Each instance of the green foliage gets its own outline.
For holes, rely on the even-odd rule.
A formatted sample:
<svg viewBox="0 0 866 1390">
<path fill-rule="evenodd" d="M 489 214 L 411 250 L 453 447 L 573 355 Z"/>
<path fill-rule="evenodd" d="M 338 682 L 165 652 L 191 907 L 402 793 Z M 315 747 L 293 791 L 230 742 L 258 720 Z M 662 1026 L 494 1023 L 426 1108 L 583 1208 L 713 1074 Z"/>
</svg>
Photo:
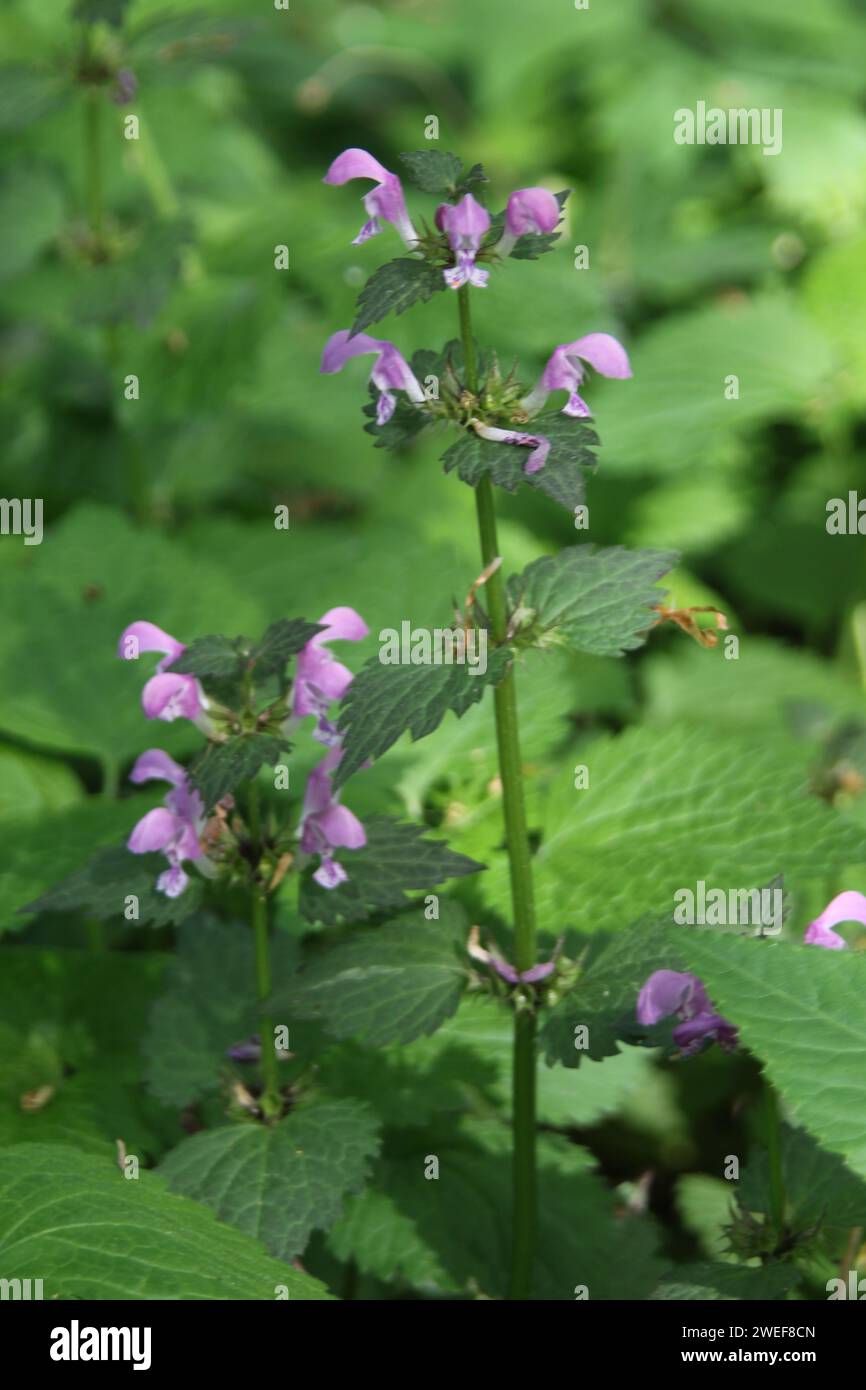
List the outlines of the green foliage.
<svg viewBox="0 0 866 1390">
<path fill-rule="evenodd" d="M 422 151 L 408 152 L 400 154 L 401 161 L 407 166 L 413 182 L 424 192 L 452 195 L 457 192 L 463 170 L 463 163 L 456 155 L 442 151 L 431 149 Z"/>
<path fill-rule="evenodd" d="M 534 561 L 523 574 L 510 577 L 507 591 L 512 608 L 525 615 L 518 634 L 518 643 L 541 647 L 561 642 L 578 651 L 601 656 L 619 656 L 640 645 L 655 620 L 651 615 L 652 607 L 662 602 L 665 593 L 655 583 L 676 564 L 678 557 L 674 552 L 644 551 L 631 552 L 618 548 L 598 550 L 592 545 L 561 550 L 557 555 Z"/>
<path fill-rule="evenodd" d="M 346 1196 L 363 1188 L 371 1160 L 378 1153 L 377 1126 L 366 1106 L 354 1101 L 322 1099 L 304 1103 L 273 1127 L 242 1124 L 217 1128 L 183 1141 L 163 1162 L 159 1170 L 174 1192 L 194 1198 L 212 1210 L 219 1219 L 253 1237 L 279 1258 L 290 1260 L 303 1251 L 312 1230 L 332 1225 L 340 1213 Z"/>
<path fill-rule="evenodd" d="M 261 733 L 247 733 L 223 743 L 209 742 L 192 763 L 189 770 L 190 781 L 199 791 L 206 808 L 211 808 L 222 798 L 255 776 L 263 765 L 273 766 L 279 759 L 284 749 L 290 746 L 283 738 Z"/>
<path fill-rule="evenodd" d="M 114 1160 L 82 1153 L 63 1144 L 20 1144 L 0 1151 L 0 1256 L 9 1278 L 30 1278 L 34 1269 L 44 1270 L 44 1296 L 62 1299 L 275 1299 L 279 1286 L 288 1287 L 291 1298 L 314 1299 L 329 1297 L 321 1283 L 268 1256 L 258 1242 L 218 1221 L 197 1202 L 170 1193 L 161 1177 L 143 1171 L 136 1182 L 125 1181 Z"/>
<path fill-rule="evenodd" d="M 485 668 L 464 663 L 384 665 L 379 656 L 370 660 L 351 684 L 342 702 L 340 720 L 344 752 L 335 780 L 339 785 L 370 760 L 378 758 L 407 730 L 415 741 L 432 732 L 450 710 L 460 717 L 483 696 L 486 688 L 501 681 L 512 658 L 510 647 L 502 646 L 488 652 Z"/>
<path fill-rule="evenodd" d="M 416 304 L 426 302 L 437 292 L 447 288 L 441 271 L 426 261 L 402 257 L 385 264 L 372 274 L 358 298 L 358 306 L 352 327 L 352 334 L 361 333 L 391 314 L 400 315 Z"/>
<path fill-rule="evenodd" d="M 312 955 L 301 967 L 299 974 L 278 992 L 272 1006 L 278 1015 L 319 1021 L 327 1033 L 339 1039 L 354 1037 L 365 1046 L 381 1046 L 396 1042 L 405 1043 L 436 1030 L 457 1008 L 468 978 L 458 954 L 469 929 L 464 912 L 456 905 L 444 903 L 441 919 L 427 920 L 424 912 L 409 913 L 392 923 L 374 927 Z"/>
</svg>

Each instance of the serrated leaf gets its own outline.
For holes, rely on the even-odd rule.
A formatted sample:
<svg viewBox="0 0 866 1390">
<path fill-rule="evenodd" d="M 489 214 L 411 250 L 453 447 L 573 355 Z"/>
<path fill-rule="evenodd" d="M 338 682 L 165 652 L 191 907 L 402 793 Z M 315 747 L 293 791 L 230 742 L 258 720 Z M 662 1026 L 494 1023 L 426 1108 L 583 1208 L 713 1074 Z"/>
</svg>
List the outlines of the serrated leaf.
<svg viewBox="0 0 866 1390">
<path fill-rule="evenodd" d="M 327 925 L 362 921 L 374 914 L 389 912 L 406 906 L 408 893 L 433 888 L 454 877 L 460 877 L 480 871 L 484 866 L 465 856 L 451 851 L 443 841 L 427 839 L 427 827 L 397 821 L 385 816 L 365 817 L 366 846 L 358 851 L 343 850 L 340 856 L 349 878 L 332 890 L 323 889 L 311 878 L 303 879 L 299 899 L 300 912 L 309 921 Z"/>
<path fill-rule="evenodd" d="M 447 288 L 442 271 L 423 259 L 398 258 L 378 268 L 370 277 L 359 296 L 356 316 L 351 331 L 352 335 L 358 334 L 392 313 L 400 316 L 414 304 L 428 301 L 434 293 Z"/>
<path fill-rule="evenodd" d="M 779 1264 L 751 1267 L 725 1263 L 702 1262 L 671 1267 L 649 1298 L 656 1301 L 782 1301 L 797 1281 L 798 1276 L 795 1268 L 789 1264 Z"/>
<path fill-rule="evenodd" d="M 23 65 L 0 67 L 0 130 L 9 132 L 21 129 L 41 119 L 64 103 L 72 94 L 73 86 L 68 76 Z"/>
<path fill-rule="evenodd" d="M 617 657 L 641 645 L 657 617 L 651 606 L 661 602 L 665 592 L 657 587 L 657 581 L 677 564 L 676 552 L 647 550 L 630 551 L 619 547 L 601 549 L 590 545 L 566 548 L 553 556 L 545 556 L 529 565 L 522 574 L 509 577 L 508 596 L 511 607 L 529 610 L 525 622 L 525 635 L 518 631 L 518 638 L 534 646 L 547 646 L 551 641 L 564 643 L 579 652 Z"/>
<path fill-rule="evenodd" d="M 376 656 L 367 662 L 352 682 L 341 704 L 339 726 L 343 736 L 343 756 L 333 779 L 340 786 L 369 760 L 379 758 L 406 731 L 415 742 L 436 728 L 450 709 L 459 717 L 482 697 L 487 686 L 498 684 L 505 674 L 511 658 L 511 648 L 500 645 L 489 652 L 485 671 L 465 664 L 385 665 Z"/>
<path fill-rule="evenodd" d="M 456 155 L 433 149 L 401 153 L 400 158 L 407 168 L 414 184 L 424 192 L 438 194 L 452 194 L 456 192 L 463 169 L 462 161 Z"/>
<path fill-rule="evenodd" d="M 738 1026 L 742 1044 L 756 1054 L 789 1110 L 792 1121 L 802 1125 L 829 1151 L 843 1155 L 853 1172 L 866 1177 L 866 1073 L 862 1064 L 866 1043 L 866 956 L 852 951 L 835 951 L 778 941 L 752 940 L 679 930 L 675 933 L 685 965 L 701 977 L 716 1008 Z"/>
<path fill-rule="evenodd" d="M 320 1299 L 329 1297 L 322 1283 L 269 1256 L 253 1239 L 219 1222 L 198 1203 L 170 1193 L 162 1178 L 143 1170 L 136 1181 L 126 1181 L 114 1158 L 103 1159 L 60 1145 L 23 1144 L 0 1150 L 0 1262 L 5 1278 L 32 1278 L 36 1270 L 43 1279 L 45 1299 L 233 1300 L 274 1299 L 280 1286 L 288 1287 L 291 1299 Z"/>
<path fill-rule="evenodd" d="M 187 920 L 179 930 L 177 953 L 167 973 L 164 994 L 154 1003 L 143 1048 L 145 1055 L 144 1077 L 150 1091 L 165 1104 L 180 1107 L 215 1094 L 235 1070 L 225 1054 L 228 1048 L 258 1031 L 255 997 L 255 968 L 252 935 L 246 924 L 200 915 Z M 277 934 L 271 944 L 273 970 L 279 975 L 289 973 L 296 964 L 297 945 L 284 934 Z"/>
<path fill-rule="evenodd" d="M 233 639 L 220 635 L 210 635 L 196 639 L 187 646 L 185 650 L 167 669 L 177 673 L 192 674 L 201 678 L 212 677 L 219 680 L 230 680 L 239 674 L 241 658 L 237 643 L 239 639 Z"/>
<path fill-rule="evenodd" d="M 189 781 L 200 793 L 206 809 L 210 810 L 220 799 L 254 777 L 263 765 L 273 766 L 289 746 L 285 739 L 261 733 L 251 733 L 233 737 L 222 743 L 210 742 L 191 764 L 188 771 Z"/>
<path fill-rule="evenodd" d="M 296 1017 L 319 1021 L 327 1033 L 338 1039 L 353 1038 L 370 1048 L 397 1042 L 404 1044 L 436 1030 L 457 1008 L 469 978 L 458 954 L 469 930 L 465 912 L 459 904 L 442 901 L 439 920 L 427 921 L 424 910 L 409 914 L 392 923 L 368 929 L 311 956 L 298 973 L 275 992 L 274 1015 Z"/>
<path fill-rule="evenodd" d="M 158 1169 L 173 1191 L 190 1197 L 210 1208 L 221 1220 L 254 1237 L 282 1259 L 290 1260 L 302 1253 L 312 1230 L 329 1228 L 341 1214 L 345 1196 L 360 1191 L 368 1175 L 370 1160 L 379 1153 L 378 1124 L 370 1109 L 358 1101 L 321 1099 L 302 1105 L 274 1126 L 240 1124 L 203 1132 L 183 1142 L 168 1155 Z"/>
<path fill-rule="evenodd" d="M 379 1277 L 445 1293 L 464 1292 L 496 1297 L 505 1296 L 510 1249 L 511 1137 L 507 1127 L 491 1121 L 464 1121 L 461 1125 L 394 1136 L 366 1192 L 348 1202 L 345 1215 L 330 1233 L 329 1244 L 340 1259 L 354 1259 L 361 1270 Z M 533 1298 L 573 1301 L 576 1285 L 587 1284 L 591 1300 L 647 1297 L 662 1272 L 655 1255 L 652 1226 L 641 1218 L 616 1219 L 613 1196 L 592 1171 L 592 1156 L 558 1136 L 539 1137 L 539 1210 Z M 425 1166 L 431 1154 L 439 1159 L 438 1181 L 424 1181 Z"/>
<path fill-rule="evenodd" d="M 570 511 L 583 501 L 585 493 L 585 472 L 594 468 L 596 462 L 592 449 L 599 443 L 598 436 L 584 423 L 552 410 L 543 412 L 518 428 L 527 433 L 547 437 L 551 446 L 545 466 L 535 474 L 526 474 L 525 467 L 529 452 L 525 447 L 493 442 L 468 431 L 444 453 L 442 460 L 446 473 L 456 470 L 461 480 L 474 487 L 486 473 L 495 485 L 514 493 L 522 483 L 540 491 Z"/>
<path fill-rule="evenodd" d="M 250 658 L 253 664 L 256 678 L 261 679 L 273 675 L 281 675 L 288 660 L 295 655 L 319 632 L 323 630 L 322 624 L 310 622 L 303 619 L 281 619 L 271 624 L 259 642 L 253 647 Z"/>
<path fill-rule="evenodd" d="M 590 785 L 576 791 L 572 767 L 558 768 L 540 800 L 541 844 L 535 857 L 538 918 L 552 931 L 572 926 L 583 932 L 620 929 L 640 911 L 672 913 L 677 890 L 699 882 L 723 889 L 760 887 L 781 872 L 789 886 L 825 876 L 832 866 L 841 869 L 863 860 L 863 835 L 810 792 L 811 757 L 808 749 L 775 730 L 748 736 L 678 727 L 668 729 L 634 728 L 615 738 L 596 741 L 586 755 Z M 480 887 L 486 901 L 507 914 L 510 894 L 505 856 L 492 857 Z"/>
<path fill-rule="evenodd" d="M 156 881 L 165 868 L 165 860 L 158 854 L 134 855 L 124 846 L 112 846 L 98 851 L 88 862 L 36 899 L 21 908 L 20 912 L 82 912 L 103 921 L 116 921 L 135 926 L 147 925 L 154 928 L 179 923 L 200 907 L 203 888 L 201 881 L 193 877 L 184 893 L 173 899 L 156 890 Z M 124 913 L 130 894 L 138 899 L 138 916 L 130 921 Z"/>
</svg>

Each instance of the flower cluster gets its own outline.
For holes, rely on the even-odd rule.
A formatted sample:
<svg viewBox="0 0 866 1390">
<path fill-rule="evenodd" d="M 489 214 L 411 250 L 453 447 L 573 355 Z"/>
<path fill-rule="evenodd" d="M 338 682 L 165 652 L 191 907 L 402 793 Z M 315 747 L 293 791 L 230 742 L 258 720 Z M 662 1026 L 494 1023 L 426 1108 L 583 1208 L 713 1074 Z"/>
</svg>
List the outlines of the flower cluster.
<svg viewBox="0 0 866 1390">
<path fill-rule="evenodd" d="M 637 1001 L 637 1021 L 644 1026 L 654 1025 L 666 1017 L 675 1016 L 681 1021 L 674 1027 L 672 1036 L 683 1057 L 691 1056 L 702 1049 L 705 1044 L 716 1042 L 727 1052 L 737 1045 L 737 1027 L 713 1009 L 702 981 L 694 973 L 659 970 L 652 973 L 641 989 Z M 837 895 L 806 929 L 804 943 L 835 950 L 845 949 L 847 944 L 843 937 L 831 929 L 844 922 L 858 922 L 866 927 L 866 896 L 856 891 L 847 891 Z"/>
<path fill-rule="evenodd" d="M 320 629 L 297 654 L 294 683 L 279 727 L 284 734 L 292 733 L 306 718 L 313 717 L 312 737 L 328 748 L 325 758 L 309 773 L 297 831 L 300 867 L 310 855 L 321 861 L 313 876 L 320 885 L 330 890 L 346 879 L 346 871 L 333 856 L 335 848 L 359 848 L 367 842 L 362 823 L 339 802 L 339 793 L 333 788 L 332 775 L 343 754 L 339 734 L 329 715 L 332 704 L 342 698 L 354 676 L 332 654 L 326 645 L 335 640 L 360 640 L 369 633 L 364 620 L 349 606 L 330 609 L 319 621 Z M 227 849 L 226 814 L 235 807 L 232 796 L 223 797 L 210 816 L 198 790 L 191 785 L 187 772 L 164 751 L 153 747 L 138 757 L 129 778 L 135 784 L 157 779 L 171 785 L 163 805 L 150 810 L 134 827 L 128 840 L 128 849 L 135 854 L 161 852 L 169 864 L 156 883 L 157 890 L 174 899 L 190 884 L 184 865 L 191 863 L 204 877 L 214 877 Z M 160 652 L 161 658 L 142 690 L 142 705 L 146 717 L 171 722 L 181 717 L 190 720 L 212 741 L 223 742 L 232 735 L 232 712 L 210 701 L 196 676 L 171 670 L 187 647 L 151 622 L 137 621 L 126 627 L 119 641 L 118 654 L 123 659 L 137 659 L 140 653 Z"/>
<path fill-rule="evenodd" d="M 441 239 L 420 236 L 410 220 L 400 179 L 362 149 L 348 149 L 333 161 L 323 181 L 339 186 L 353 179 L 371 179 L 375 186 L 363 199 L 369 218 L 352 244 L 359 244 L 382 230 L 383 221 L 394 225 L 413 256 L 449 257 L 441 272 L 448 288 L 487 287 L 490 271 L 477 264 L 481 257 L 494 266 L 511 254 L 519 238 L 531 234 L 551 234 L 562 216 L 557 198 L 541 186 L 516 190 L 508 198 L 500 236 L 489 240 L 492 223 L 488 212 L 469 191 L 455 203 L 440 203 L 433 217 Z M 576 417 L 588 417 L 591 411 L 579 393 L 587 365 L 604 376 L 623 379 L 632 374 L 624 347 L 609 334 L 593 333 L 555 347 L 536 385 L 517 401 L 505 420 L 488 418 L 477 408 L 461 423 L 488 441 L 530 449 L 524 470 L 528 476 L 538 472 L 546 465 L 551 445 L 548 437 L 522 427 L 543 409 L 551 392 L 565 390 L 569 397 L 561 413 Z M 421 385 L 398 349 L 390 342 L 345 329 L 333 334 L 324 347 L 320 371 L 336 373 L 355 355 L 376 354 L 370 380 L 379 393 L 376 416 L 378 426 L 388 422 L 395 409 L 394 391 L 403 391 L 413 406 L 432 414 Z"/>
</svg>

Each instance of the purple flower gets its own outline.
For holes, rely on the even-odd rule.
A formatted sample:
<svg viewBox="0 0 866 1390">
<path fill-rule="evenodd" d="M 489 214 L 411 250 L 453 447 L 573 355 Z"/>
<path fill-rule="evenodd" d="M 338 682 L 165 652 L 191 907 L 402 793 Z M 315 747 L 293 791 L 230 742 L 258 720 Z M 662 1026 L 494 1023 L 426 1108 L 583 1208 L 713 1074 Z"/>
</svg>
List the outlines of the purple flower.
<svg viewBox="0 0 866 1390">
<path fill-rule="evenodd" d="M 261 1044 L 259 1035 L 252 1036 L 227 1048 L 225 1054 L 230 1059 L 240 1063 L 246 1063 L 260 1060 L 261 1054 Z"/>
<path fill-rule="evenodd" d="M 473 417 L 468 423 L 480 437 L 499 443 L 531 448 L 532 452 L 524 465 L 524 472 L 529 475 L 538 472 L 546 463 L 550 448 L 550 441 L 546 436 L 532 434 L 490 426 Z"/>
<path fill-rule="evenodd" d="M 369 377 L 380 393 L 377 405 L 377 424 L 382 425 L 392 417 L 396 402 L 391 390 L 404 390 L 415 404 L 423 404 L 426 399 L 422 388 L 397 348 L 387 340 L 378 340 L 362 333 L 351 335 L 349 330 L 340 330 L 329 338 L 324 348 L 320 369 L 321 373 L 330 374 L 340 371 L 348 360 L 359 355 L 376 354 L 376 360 Z"/>
<path fill-rule="evenodd" d="M 561 211 L 555 196 L 546 189 L 536 187 L 517 190 L 510 195 L 505 213 L 505 230 L 495 249 L 498 255 L 503 258 L 509 255 L 519 237 L 529 233 L 549 233 L 555 231 L 561 216 Z"/>
<path fill-rule="evenodd" d="M 438 207 L 435 217 L 437 227 L 446 233 L 450 245 L 456 257 L 456 265 L 443 271 L 444 278 L 449 287 L 456 289 L 467 283 L 480 287 L 487 285 L 489 272 L 476 267 L 475 259 L 483 237 L 489 229 L 491 221 L 489 213 L 468 193 L 455 205 L 443 204 Z"/>
<path fill-rule="evenodd" d="M 713 1011 L 702 981 L 696 975 L 659 969 L 650 976 L 641 989 L 637 1003 L 637 1021 L 643 1025 L 652 1025 L 675 1013 L 682 1021 L 673 1029 L 673 1039 L 680 1048 L 682 1056 L 689 1056 L 700 1050 L 703 1043 L 715 1041 L 726 1051 L 731 1051 L 737 1044 L 737 1028 L 721 1015 Z"/>
<path fill-rule="evenodd" d="M 551 975 L 555 969 L 562 942 L 558 944 L 553 958 L 549 961 L 537 964 L 526 971 L 518 972 L 514 966 L 500 955 L 495 949 L 483 947 L 480 943 L 480 932 L 478 926 L 473 926 L 470 931 L 467 947 L 468 954 L 474 959 L 493 968 L 507 982 L 515 985 L 521 983 L 535 983 Z"/>
<path fill-rule="evenodd" d="M 205 822 L 204 807 L 198 792 L 189 785 L 185 770 L 162 750 L 152 749 L 140 755 L 130 775 L 130 780 L 136 784 L 155 779 L 170 782 L 173 788 L 166 796 L 164 806 L 151 810 L 133 828 L 127 846 L 134 854 L 162 851 L 171 866 L 157 880 L 157 890 L 172 898 L 179 896 L 187 887 L 189 880 L 181 865 L 185 861 L 204 859 L 200 838 Z"/>
<path fill-rule="evenodd" d="M 597 333 L 587 335 L 571 343 L 559 345 L 550 357 L 536 386 L 522 401 L 524 408 L 531 414 L 540 409 L 552 390 L 568 390 L 569 399 L 562 412 L 570 416 L 585 417 L 592 413 L 577 391 L 584 377 L 583 361 L 587 363 L 602 375 L 612 378 L 627 378 L 632 375 L 628 357 L 622 345 L 609 334 Z"/>
<path fill-rule="evenodd" d="M 804 942 L 835 950 L 845 949 L 847 944 L 843 937 L 831 929 L 842 922 L 857 922 L 866 926 L 866 896 L 856 891 L 845 891 L 834 897 L 819 916 L 810 924 L 805 933 Z"/>
<path fill-rule="evenodd" d="M 395 226 L 407 247 L 414 249 L 419 239 L 408 215 L 400 179 L 388 171 L 368 152 L 358 148 L 350 148 L 341 153 L 331 164 L 323 181 L 331 185 L 340 185 L 357 178 L 374 180 L 375 186 L 362 200 L 369 218 L 351 244 L 358 245 L 382 231 L 382 219 Z"/>
<path fill-rule="evenodd" d="M 367 842 L 363 826 L 354 814 L 338 802 L 339 793 L 334 790 L 330 775 L 339 763 L 343 752 L 341 746 L 334 746 L 308 776 L 299 828 L 301 852 L 319 855 L 321 863 L 312 877 L 325 889 L 332 889 L 347 879 L 346 870 L 332 857 L 332 850 L 340 846 L 352 849 L 360 848 Z"/>
<path fill-rule="evenodd" d="M 188 718 L 205 733 L 212 732 L 213 726 L 205 711 L 208 703 L 196 676 L 165 671 L 187 648 L 156 625 L 146 621 L 137 621 L 128 626 L 120 637 L 117 655 L 123 659 L 137 659 L 140 652 L 158 651 L 164 654 L 156 668 L 157 674 L 147 681 L 142 692 L 142 705 L 147 718 L 157 718 L 170 722 L 180 717 Z"/>
<path fill-rule="evenodd" d="M 368 636 L 369 629 L 357 612 L 349 607 L 336 607 L 325 613 L 319 620 L 325 629 L 318 633 L 306 644 L 297 657 L 292 709 L 286 732 L 295 726 L 295 721 L 310 715 L 316 716 L 317 726 L 313 736 L 319 741 L 331 745 L 336 743 L 338 736 L 334 727 L 326 717 L 331 702 L 341 700 L 353 678 L 353 673 L 338 661 L 327 648 L 327 644 L 335 640 L 359 641 Z"/>
</svg>

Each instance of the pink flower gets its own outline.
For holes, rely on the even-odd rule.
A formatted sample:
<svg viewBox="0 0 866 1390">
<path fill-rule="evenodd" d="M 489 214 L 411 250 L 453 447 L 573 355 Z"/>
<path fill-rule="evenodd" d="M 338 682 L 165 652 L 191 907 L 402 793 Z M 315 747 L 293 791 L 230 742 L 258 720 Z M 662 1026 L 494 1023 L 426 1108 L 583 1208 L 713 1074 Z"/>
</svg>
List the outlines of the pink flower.
<svg viewBox="0 0 866 1390">
<path fill-rule="evenodd" d="M 351 811 L 339 804 L 339 793 L 334 790 L 330 775 L 342 758 L 342 748 L 336 744 L 308 776 L 299 828 L 301 851 L 306 854 L 317 854 L 320 858 L 320 865 L 313 875 L 315 881 L 328 890 L 335 888 L 348 877 L 342 865 L 333 858 L 332 850 L 339 847 L 357 849 L 366 844 L 366 835 L 362 824 Z"/>
<path fill-rule="evenodd" d="M 857 922 L 866 926 L 866 896 L 856 891 L 845 891 L 834 897 L 819 916 L 810 924 L 805 933 L 804 944 L 812 944 L 835 950 L 845 949 L 847 944 L 843 937 L 831 929 L 843 922 Z"/>
<path fill-rule="evenodd" d="M 199 840 L 206 820 L 200 794 L 189 785 L 185 770 L 162 750 L 152 749 L 140 755 L 130 775 L 130 780 L 136 784 L 155 779 L 169 782 L 173 788 L 165 797 L 165 805 L 149 811 L 133 828 L 126 846 L 134 853 L 163 852 L 170 866 L 157 880 L 157 890 L 172 898 L 179 896 L 187 887 L 189 880 L 181 865 L 184 861 L 201 860 L 205 857 Z"/>
<path fill-rule="evenodd" d="M 318 633 L 306 644 L 297 657 L 290 726 L 300 719 L 313 714 L 318 719 L 314 737 L 319 741 L 332 746 L 337 740 L 336 730 L 327 717 L 329 706 L 342 698 L 353 678 L 352 672 L 335 659 L 326 645 L 335 640 L 359 641 L 368 636 L 369 629 L 357 612 L 349 607 L 336 607 L 325 613 L 319 620 L 325 629 Z"/>
<path fill-rule="evenodd" d="M 165 670 L 186 650 L 185 645 L 148 621 L 137 621 L 128 626 L 120 637 L 117 655 L 122 659 L 137 659 L 140 653 L 156 651 L 163 653 L 162 659 L 157 663 L 156 674 L 147 681 L 142 692 L 142 706 L 147 717 L 171 722 L 180 717 L 188 718 L 205 733 L 212 731 L 213 725 L 205 712 L 208 702 L 196 677 Z"/>
<path fill-rule="evenodd" d="M 490 273 L 475 266 L 475 258 L 483 238 L 490 226 L 491 220 L 488 212 L 468 193 L 455 205 L 443 204 L 438 207 L 435 217 L 436 223 L 440 230 L 445 232 L 456 259 L 456 265 L 442 272 L 448 286 L 456 289 L 467 283 L 480 287 L 486 286 Z"/>
<path fill-rule="evenodd" d="M 571 343 L 559 345 L 550 357 L 536 386 L 522 401 L 524 408 L 531 414 L 542 408 L 552 390 L 565 390 L 569 391 L 569 399 L 562 412 L 570 416 L 585 417 L 592 413 L 577 391 L 584 377 L 583 361 L 587 363 L 601 374 L 610 378 L 627 378 L 632 375 L 628 357 L 622 345 L 609 334 L 597 333 L 587 335 Z"/>
<path fill-rule="evenodd" d="M 700 1050 L 703 1043 L 715 1041 L 726 1051 L 732 1051 L 737 1042 L 737 1028 L 713 1010 L 702 982 L 696 975 L 668 970 L 659 970 L 650 975 L 639 993 L 637 1004 L 637 1019 L 640 1024 L 649 1026 L 674 1013 L 682 1021 L 673 1029 L 673 1039 L 680 1048 L 683 1056 L 689 1056 Z"/>
<path fill-rule="evenodd" d="M 340 371 L 348 360 L 359 355 L 376 354 L 376 359 L 369 378 L 380 393 L 377 405 L 377 424 L 382 425 L 390 419 L 396 404 L 392 390 L 404 390 L 415 404 L 423 404 L 426 399 L 422 388 L 397 348 L 386 340 L 377 340 L 363 333 L 351 335 L 349 330 L 340 330 L 329 338 L 324 349 L 320 369 L 325 375 Z"/>
<path fill-rule="evenodd" d="M 519 431 L 504 429 L 487 425 L 474 417 L 468 423 L 479 436 L 490 441 L 528 448 L 532 450 L 528 457 L 524 466 L 524 472 L 528 475 L 532 475 L 544 467 L 551 447 L 550 441 L 546 436 L 531 434 Z"/>
<path fill-rule="evenodd" d="M 369 218 L 351 244 L 360 244 L 382 231 L 381 220 L 393 224 L 410 250 L 417 245 L 418 236 L 409 218 L 399 177 L 387 170 L 367 151 L 357 148 L 350 148 L 341 153 L 331 164 L 323 181 L 331 185 L 340 185 L 357 178 L 374 180 L 375 187 L 362 199 Z"/>
<path fill-rule="evenodd" d="M 496 247 L 497 254 L 503 258 L 508 256 L 519 238 L 528 233 L 545 234 L 553 232 L 560 221 L 561 211 L 556 197 L 546 189 L 536 187 L 517 190 L 510 195 L 506 210 L 504 232 Z"/>
</svg>

